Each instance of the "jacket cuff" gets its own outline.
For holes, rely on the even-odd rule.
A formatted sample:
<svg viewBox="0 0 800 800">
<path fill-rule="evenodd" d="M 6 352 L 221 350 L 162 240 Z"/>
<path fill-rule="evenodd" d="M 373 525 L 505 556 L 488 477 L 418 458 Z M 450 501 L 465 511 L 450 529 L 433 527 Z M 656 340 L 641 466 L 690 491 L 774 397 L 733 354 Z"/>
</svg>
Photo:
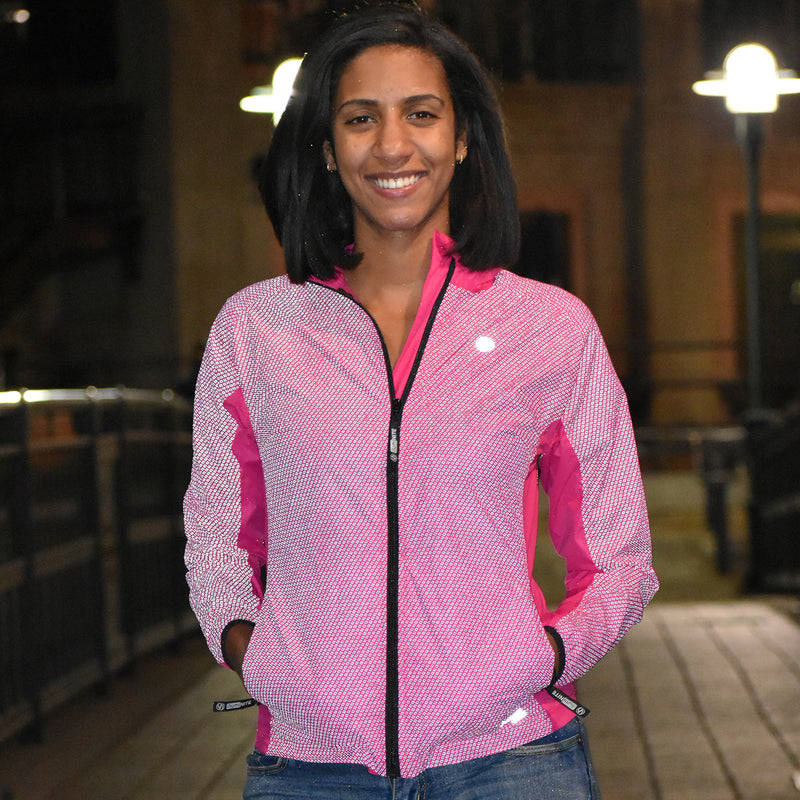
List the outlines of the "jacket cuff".
<svg viewBox="0 0 800 800">
<path fill-rule="evenodd" d="M 224 662 L 229 668 L 233 669 L 233 668 L 228 659 L 225 649 L 225 644 L 227 635 L 233 626 L 239 624 L 246 624 L 253 628 L 255 627 L 255 623 L 249 620 L 243 619 L 234 619 L 226 624 L 220 636 L 220 644 L 222 657 Z"/>
<path fill-rule="evenodd" d="M 563 674 L 565 669 L 566 657 L 564 642 L 559 632 L 554 627 L 545 625 L 544 630 L 551 635 L 556 644 L 557 650 L 553 673 L 550 684 L 552 686 L 560 679 Z"/>
</svg>

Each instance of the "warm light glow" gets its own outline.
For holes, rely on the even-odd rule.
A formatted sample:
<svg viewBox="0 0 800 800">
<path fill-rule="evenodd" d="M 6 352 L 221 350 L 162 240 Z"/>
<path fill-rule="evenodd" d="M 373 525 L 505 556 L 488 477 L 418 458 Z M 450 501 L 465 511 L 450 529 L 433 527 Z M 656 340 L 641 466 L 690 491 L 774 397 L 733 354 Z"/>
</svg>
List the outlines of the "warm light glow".
<svg viewBox="0 0 800 800">
<path fill-rule="evenodd" d="M 249 96 L 244 98 L 240 102 L 240 108 L 245 111 L 256 113 L 272 113 L 274 124 L 278 122 L 290 98 L 294 81 L 303 59 L 293 58 L 285 61 L 278 66 L 273 75 L 273 81 L 271 86 L 258 86 L 254 88 Z"/>
<path fill-rule="evenodd" d="M 748 43 L 736 47 L 727 54 L 721 72 L 706 73 L 706 79 L 695 83 L 692 88 L 695 93 L 707 96 L 725 96 L 727 109 L 734 113 L 771 113 L 777 109 L 779 94 L 800 93 L 800 80 L 792 70 L 778 70 L 774 56 L 768 49 L 758 44 Z"/>
<path fill-rule="evenodd" d="M 733 112 L 774 112 L 778 106 L 777 64 L 771 52 L 767 49 L 754 44 L 747 44 L 733 49 L 726 58 L 723 67 L 730 88 L 726 96 L 726 107 Z"/>
<path fill-rule="evenodd" d="M 39 402 L 39 401 L 51 399 L 51 390 L 25 390 L 22 396 L 25 402 Z"/>
</svg>

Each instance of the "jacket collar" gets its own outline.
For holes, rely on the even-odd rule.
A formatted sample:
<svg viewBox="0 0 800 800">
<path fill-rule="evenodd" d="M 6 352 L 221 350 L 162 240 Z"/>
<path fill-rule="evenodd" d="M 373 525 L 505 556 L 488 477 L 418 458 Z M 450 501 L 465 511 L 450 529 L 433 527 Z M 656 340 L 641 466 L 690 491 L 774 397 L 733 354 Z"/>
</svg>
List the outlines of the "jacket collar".
<svg viewBox="0 0 800 800">
<path fill-rule="evenodd" d="M 447 272 L 451 257 L 456 256 L 456 266 L 451 283 L 472 293 L 476 293 L 492 286 L 500 268 L 492 268 L 482 271 L 473 271 L 464 266 L 457 255 L 453 251 L 455 243 L 449 236 L 436 230 L 433 241 L 431 270 Z"/>
<path fill-rule="evenodd" d="M 465 290 L 475 293 L 491 287 L 500 268 L 492 268 L 482 271 L 473 271 L 464 266 L 453 250 L 455 242 L 446 234 L 436 231 L 434 235 L 430 271 L 431 278 L 441 275 L 443 279 L 449 269 L 451 257 L 455 257 L 456 264 L 451 283 Z M 345 277 L 346 272 L 336 265 L 334 278 L 324 280 L 316 277 L 311 277 L 310 280 L 324 285 L 330 288 L 344 291 L 352 295 Z"/>
</svg>

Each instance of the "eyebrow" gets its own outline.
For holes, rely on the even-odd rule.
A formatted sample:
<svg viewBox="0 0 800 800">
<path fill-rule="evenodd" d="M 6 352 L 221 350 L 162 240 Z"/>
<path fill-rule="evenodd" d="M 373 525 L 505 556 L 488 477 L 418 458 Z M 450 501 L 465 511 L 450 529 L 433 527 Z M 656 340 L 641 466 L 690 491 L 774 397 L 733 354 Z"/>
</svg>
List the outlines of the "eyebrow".
<svg viewBox="0 0 800 800">
<path fill-rule="evenodd" d="M 445 107 L 445 101 L 437 95 L 432 93 L 415 95 L 405 98 L 403 102 L 406 106 L 421 102 L 435 102 L 441 107 Z M 354 98 L 343 102 L 337 109 L 336 113 L 340 112 L 348 106 L 358 106 L 377 107 L 378 101 L 374 99 L 360 98 Z"/>
</svg>

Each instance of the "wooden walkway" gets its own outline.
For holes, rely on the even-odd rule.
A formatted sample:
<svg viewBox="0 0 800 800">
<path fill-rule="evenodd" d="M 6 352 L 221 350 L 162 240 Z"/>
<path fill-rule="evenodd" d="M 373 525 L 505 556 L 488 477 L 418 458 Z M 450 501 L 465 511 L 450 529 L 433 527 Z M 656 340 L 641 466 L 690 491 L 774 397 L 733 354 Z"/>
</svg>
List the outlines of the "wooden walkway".
<svg viewBox="0 0 800 800">
<path fill-rule="evenodd" d="M 710 603 L 653 603 L 642 622 L 580 683 L 581 700 L 592 709 L 587 721 L 604 800 L 800 800 L 800 625 L 774 603 L 742 600 Z M 244 757 L 252 747 L 254 710 L 212 714 L 212 700 L 243 696 L 235 676 L 212 662 L 200 641 L 190 641 L 180 655 L 164 655 L 143 665 L 134 676 L 118 681 L 107 697 L 87 699 L 53 718 L 42 745 L 12 745 L 0 755 L 0 796 L 4 800 L 233 800 L 241 795 Z"/>
<path fill-rule="evenodd" d="M 701 604 L 652 604 L 643 620 L 581 683 L 582 697 L 592 710 L 588 723 L 592 747 L 606 800 L 781 800 L 800 799 L 800 627 L 795 620 L 768 604 L 750 601 Z"/>
<path fill-rule="evenodd" d="M 800 603 L 790 598 L 741 598 L 740 574 L 720 575 L 715 571 L 713 540 L 704 523 L 702 486 L 691 474 L 646 476 L 656 567 L 663 585 L 644 618 L 580 683 L 581 700 L 592 710 L 586 722 L 605 800 L 800 800 Z M 43 743 L 0 745 L 0 800 L 235 800 L 241 796 L 245 756 L 251 749 L 255 724 L 254 709 L 218 714 L 211 712 L 212 700 L 241 698 L 243 690 L 233 674 L 215 664 L 199 636 L 187 641 L 180 652 L 146 658 L 132 676 L 116 678 L 105 697 L 88 696 L 70 704 L 47 721 Z M 537 574 L 549 598 L 563 585 L 558 564 L 537 553 Z M 743 551 L 745 523 L 740 493 L 733 498 L 731 521 L 736 547 Z"/>
</svg>

